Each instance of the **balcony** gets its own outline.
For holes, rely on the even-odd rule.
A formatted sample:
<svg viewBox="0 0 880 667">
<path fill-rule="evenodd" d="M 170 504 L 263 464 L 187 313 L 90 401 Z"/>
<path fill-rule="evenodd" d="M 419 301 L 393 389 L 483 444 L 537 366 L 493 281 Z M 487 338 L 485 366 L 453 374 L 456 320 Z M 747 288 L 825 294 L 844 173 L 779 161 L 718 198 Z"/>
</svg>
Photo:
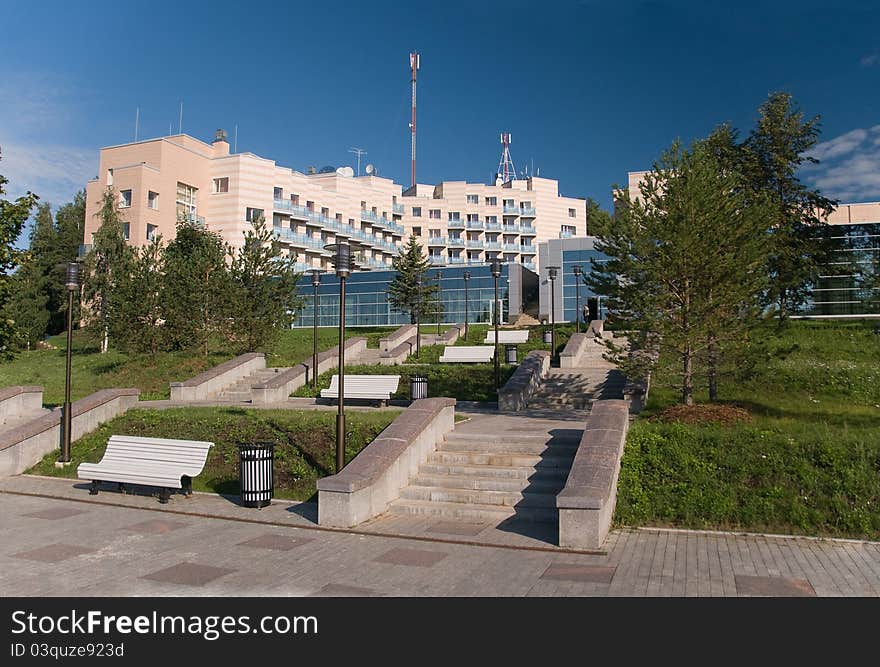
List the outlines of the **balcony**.
<svg viewBox="0 0 880 667">
<path fill-rule="evenodd" d="M 501 229 L 501 224 L 496 222 L 495 223 L 489 222 L 485 222 L 485 229 L 488 231 L 500 231 Z"/>
<path fill-rule="evenodd" d="M 536 217 L 535 207 L 521 207 L 519 212 L 521 217 L 527 217 L 532 218 Z"/>
<path fill-rule="evenodd" d="M 448 229 L 465 229 L 465 221 L 458 219 L 448 220 Z"/>
<path fill-rule="evenodd" d="M 393 213 L 402 215 L 405 214 L 405 205 L 401 204 L 396 204 L 396 203 L 392 205 L 392 207 Z"/>
<path fill-rule="evenodd" d="M 514 205 L 515 206 L 503 205 L 503 213 L 506 215 L 519 215 L 521 209 Z"/>
<path fill-rule="evenodd" d="M 319 238 L 311 237 L 300 233 L 292 232 L 288 229 L 283 228 L 279 226 L 275 226 L 273 230 L 276 236 L 281 240 L 291 245 L 294 245 L 314 248 L 322 250 L 324 246 L 327 242 Z"/>
<path fill-rule="evenodd" d="M 560 239 L 573 238 L 575 234 L 573 231 L 560 231 L 559 233 L 559 237 Z"/>
<path fill-rule="evenodd" d="M 481 249 L 485 247 L 483 241 L 475 240 L 466 240 L 466 248 Z"/>
<path fill-rule="evenodd" d="M 307 263 L 296 261 L 293 265 L 294 271 L 301 273 L 310 272 L 312 269 L 319 268 Z"/>
<path fill-rule="evenodd" d="M 470 230 L 480 230 L 484 229 L 484 223 L 481 221 L 466 221 L 466 228 Z"/>
<path fill-rule="evenodd" d="M 523 267 L 532 271 L 535 272 L 537 271 L 536 264 L 533 262 L 522 262 Z"/>
<path fill-rule="evenodd" d="M 505 234 L 510 234 L 517 235 L 520 231 L 520 227 L 516 225 L 512 225 L 504 224 L 501 230 Z"/>
<path fill-rule="evenodd" d="M 277 210 L 290 212 L 291 215 L 300 219 L 308 219 L 310 215 L 315 212 L 304 207 L 293 203 L 289 200 L 283 199 L 274 199 L 273 204 L 273 208 Z"/>
<path fill-rule="evenodd" d="M 500 250 L 502 246 L 501 242 L 493 241 L 485 241 L 484 244 L 484 248 L 488 250 Z"/>
<path fill-rule="evenodd" d="M 391 221 L 384 217 L 379 216 L 371 211 L 362 208 L 360 215 L 361 221 L 366 221 L 383 227 L 395 233 L 402 235 L 405 231 L 403 227 Z"/>
<path fill-rule="evenodd" d="M 521 224 L 519 228 L 520 233 L 524 235 L 529 235 L 533 236 L 537 234 L 536 229 L 529 224 Z"/>
<path fill-rule="evenodd" d="M 519 244 L 505 243 L 502 246 L 502 250 L 510 252 L 519 252 L 521 247 Z"/>
<path fill-rule="evenodd" d="M 468 258 L 466 263 L 470 265 L 485 264 L 487 263 L 487 260 L 480 259 L 476 258 Z"/>
<path fill-rule="evenodd" d="M 429 246 L 445 246 L 447 242 L 446 237 L 429 237 L 427 244 Z"/>
<path fill-rule="evenodd" d="M 446 265 L 446 257 L 442 256 L 428 256 L 428 260 L 431 265 Z"/>
<path fill-rule="evenodd" d="M 447 263 L 450 264 L 463 264 L 465 263 L 465 259 L 466 258 L 453 256 L 454 257 L 448 257 L 447 259 Z"/>
<path fill-rule="evenodd" d="M 461 247 L 461 248 L 465 247 L 465 240 L 460 238 L 449 237 L 447 240 L 447 245 L 450 247 Z"/>
<path fill-rule="evenodd" d="M 521 253 L 530 254 L 536 254 L 537 250 L 537 246 L 530 244 L 521 244 L 519 247 Z"/>
</svg>

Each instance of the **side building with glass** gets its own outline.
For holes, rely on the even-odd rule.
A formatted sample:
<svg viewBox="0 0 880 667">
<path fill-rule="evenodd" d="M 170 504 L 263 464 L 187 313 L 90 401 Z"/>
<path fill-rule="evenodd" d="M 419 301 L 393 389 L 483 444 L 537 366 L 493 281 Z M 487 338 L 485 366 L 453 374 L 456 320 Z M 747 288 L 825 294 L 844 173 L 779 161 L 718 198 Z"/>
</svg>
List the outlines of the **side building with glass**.
<svg viewBox="0 0 880 667">
<path fill-rule="evenodd" d="M 578 299 L 580 303 L 580 321 L 585 322 L 588 318 L 588 310 L 592 300 L 599 319 L 605 319 L 606 308 L 601 295 L 595 294 L 583 281 L 583 274 L 579 278 L 575 272 L 575 267 L 579 265 L 581 272 L 585 275 L 590 273 L 594 264 L 607 261 L 608 257 L 595 249 L 595 237 L 586 236 L 569 238 L 554 239 L 538 244 L 538 253 L 540 270 L 539 279 L 539 321 L 550 322 L 555 311 L 555 322 L 575 322 L 578 316 Z M 548 267 L 559 267 L 555 281 L 549 280 Z M 551 308 L 551 294 L 553 298 L 553 305 Z"/>
<path fill-rule="evenodd" d="M 489 264 L 476 264 L 468 266 L 437 267 L 429 270 L 425 282 L 439 283 L 442 308 L 441 325 L 465 322 L 465 295 L 467 294 L 468 321 L 473 324 L 493 322 L 495 285 Z M 346 325 L 352 327 L 381 326 L 397 326 L 410 323 L 409 314 L 394 310 L 388 299 L 388 287 L 396 275 L 394 271 L 376 270 L 367 272 L 353 272 L 346 280 Z M 502 272 L 498 280 L 498 294 L 502 323 L 514 321 L 530 301 L 537 299 L 537 275 L 518 263 L 501 263 Z M 337 327 L 339 323 L 339 280 L 333 272 L 322 273 L 318 293 L 318 327 Z M 314 293 L 310 279 L 305 275 L 298 285 L 298 292 L 305 301 L 293 327 L 311 327 L 314 319 Z M 421 321 L 423 325 L 436 324 L 435 315 L 425 315 Z M 466 286 L 464 276 L 466 270 L 470 276 Z"/>
</svg>

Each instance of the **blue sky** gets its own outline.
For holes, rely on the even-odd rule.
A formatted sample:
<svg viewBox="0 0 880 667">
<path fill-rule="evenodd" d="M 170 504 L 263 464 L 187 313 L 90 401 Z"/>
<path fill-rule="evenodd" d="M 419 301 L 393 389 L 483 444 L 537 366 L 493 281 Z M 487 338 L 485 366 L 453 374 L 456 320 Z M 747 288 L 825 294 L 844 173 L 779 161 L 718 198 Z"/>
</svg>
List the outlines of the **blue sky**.
<svg viewBox="0 0 880 667">
<path fill-rule="evenodd" d="M 96 173 L 99 147 L 132 140 L 136 107 L 140 109 L 140 139 L 178 131 L 178 102 L 183 101 L 183 131 L 208 141 L 216 128 L 238 129 L 238 147 L 301 170 L 314 166 L 354 164 L 349 147 L 361 146 L 382 175 L 409 184 L 409 50 L 421 52 L 418 95 L 418 181 L 487 180 L 499 164 L 499 132 L 513 132 L 512 154 L 518 169 L 533 162 L 543 176 L 559 179 L 562 194 L 595 198 L 610 207 L 612 184 L 625 182 L 627 171 L 645 169 L 673 139 L 702 137 L 725 120 L 747 133 L 761 103 L 771 91 L 790 91 L 807 115 L 822 114 L 821 166 L 803 172 L 804 178 L 844 202 L 880 200 L 880 20 L 875 2 L 703 2 L 615 0 L 455 3 L 323 2 L 41 2 L 1 0 L 0 172 L 10 178 L 11 196 L 30 188 L 57 207 Z"/>
</svg>

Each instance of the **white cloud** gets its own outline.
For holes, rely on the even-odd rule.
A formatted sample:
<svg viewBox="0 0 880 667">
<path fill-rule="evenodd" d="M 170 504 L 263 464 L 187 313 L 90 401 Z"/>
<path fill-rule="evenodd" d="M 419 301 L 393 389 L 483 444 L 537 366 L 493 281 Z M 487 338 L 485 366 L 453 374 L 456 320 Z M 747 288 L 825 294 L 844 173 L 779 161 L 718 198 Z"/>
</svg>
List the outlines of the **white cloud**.
<svg viewBox="0 0 880 667">
<path fill-rule="evenodd" d="M 807 178 L 827 196 L 839 199 L 845 203 L 880 200 L 880 124 L 866 129 L 859 128 L 817 145 L 810 153 L 822 162 L 809 172 Z"/>
<path fill-rule="evenodd" d="M 875 52 L 864 56 L 860 59 L 860 65 L 864 67 L 870 67 L 875 65 L 880 64 L 880 53 Z"/>
<path fill-rule="evenodd" d="M 0 161 L 0 171 L 8 180 L 6 198 L 14 198 L 30 191 L 40 196 L 41 202 L 51 202 L 55 208 L 71 200 L 74 194 L 85 186 L 85 182 L 95 177 L 98 164 L 96 151 L 61 145 L 29 143 L 2 141 L 2 161 Z"/>
</svg>

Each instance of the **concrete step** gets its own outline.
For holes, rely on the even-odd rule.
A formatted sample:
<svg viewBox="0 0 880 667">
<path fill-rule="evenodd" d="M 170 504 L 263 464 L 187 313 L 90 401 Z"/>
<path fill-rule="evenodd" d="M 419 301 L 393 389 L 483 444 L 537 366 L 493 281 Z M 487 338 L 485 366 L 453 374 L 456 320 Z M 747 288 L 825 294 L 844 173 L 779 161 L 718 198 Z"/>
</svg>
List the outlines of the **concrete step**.
<svg viewBox="0 0 880 667">
<path fill-rule="evenodd" d="M 573 428 L 561 430 L 555 433 L 542 432 L 492 433 L 472 433 L 454 430 L 446 434 L 445 443 L 468 443 L 493 444 L 497 443 L 504 444 L 516 443 L 527 444 L 546 444 L 549 440 L 556 444 L 578 444 L 582 436 L 582 429 Z"/>
<path fill-rule="evenodd" d="M 536 475 L 548 480 L 551 479 L 564 481 L 568 477 L 569 468 L 561 467 L 542 467 L 537 469 L 530 466 L 526 467 L 489 465 L 457 464 L 445 463 L 424 463 L 419 470 L 419 475 L 463 477 L 476 477 L 482 479 L 517 480 L 525 480 Z"/>
<path fill-rule="evenodd" d="M 565 478 L 558 475 L 551 475 L 545 476 L 541 473 L 535 473 L 529 478 L 517 478 L 470 475 L 431 474 L 422 470 L 409 482 L 412 487 L 437 487 L 448 489 L 518 493 L 527 492 L 531 494 L 551 494 L 555 496 L 564 487 Z"/>
<path fill-rule="evenodd" d="M 249 390 L 245 391 L 234 391 L 224 390 L 219 394 L 219 398 L 225 400 L 231 400 L 246 401 L 252 399 L 252 395 Z"/>
<path fill-rule="evenodd" d="M 434 464 L 459 465 L 480 465 L 504 467 L 522 467 L 538 469 L 549 468 L 562 468 L 569 471 L 573 458 L 573 454 L 545 456 L 523 453 L 508 453 L 502 452 L 490 453 L 475 451 L 437 451 L 429 454 L 427 463 Z"/>
<path fill-rule="evenodd" d="M 410 485 L 401 490 L 399 498 L 413 500 L 425 500 L 439 502 L 454 502 L 471 505 L 493 505 L 539 508 L 555 508 L 556 493 L 532 493 L 528 491 L 518 492 L 483 490 Z"/>
<path fill-rule="evenodd" d="M 409 515 L 428 516 L 445 519 L 496 524 L 511 517 L 530 521 L 554 523 L 558 522 L 558 512 L 555 508 L 529 507 L 516 508 L 509 506 L 455 503 L 407 499 L 399 499 L 391 504 L 389 508 L 390 513 L 398 515 Z"/>
<path fill-rule="evenodd" d="M 475 451 L 490 454 L 500 453 L 507 454 L 530 454 L 539 456 L 547 454 L 565 456 L 574 456 L 580 441 L 561 441 L 551 440 L 547 441 L 522 442 L 516 441 L 509 442 L 447 441 L 439 444 L 436 450 L 444 452 L 464 452 Z"/>
</svg>

